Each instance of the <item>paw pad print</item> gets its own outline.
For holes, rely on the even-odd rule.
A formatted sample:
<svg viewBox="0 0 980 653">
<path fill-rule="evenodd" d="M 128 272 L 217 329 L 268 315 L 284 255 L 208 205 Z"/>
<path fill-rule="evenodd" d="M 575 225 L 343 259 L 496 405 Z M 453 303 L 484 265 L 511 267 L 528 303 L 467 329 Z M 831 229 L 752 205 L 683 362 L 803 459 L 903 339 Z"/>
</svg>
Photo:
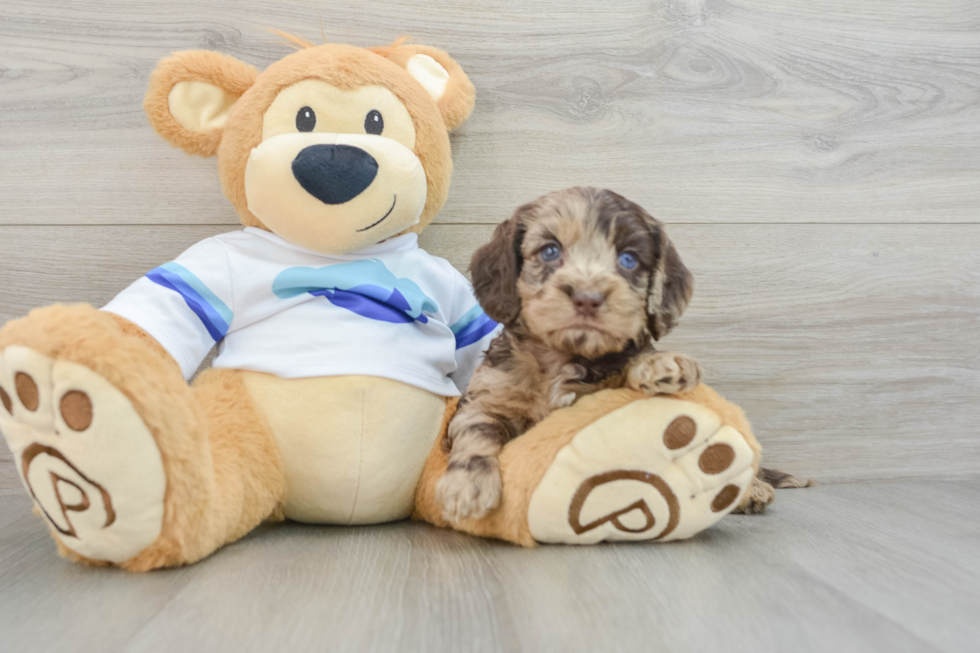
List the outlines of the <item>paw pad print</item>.
<svg viewBox="0 0 980 653">
<path fill-rule="evenodd" d="M 715 413 L 695 403 L 662 396 L 634 402 L 605 416 L 583 429 L 556 457 L 532 497 L 527 516 L 532 533 L 537 541 L 585 544 L 606 540 L 672 540 L 688 538 L 708 527 L 733 509 L 753 478 L 753 452 L 737 429 L 722 424 Z"/>
<path fill-rule="evenodd" d="M 123 562 L 151 544 L 162 530 L 164 496 L 166 483 L 162 459 L 153 437 L 127 397 L 105 379 L 80 364 L 51 358 L 26 347 L 12 346 L 0 352 L 0 428 L 15 459 L 22 482 L 47 522 L 65 546 L 90 559 Z"/>
</svg>

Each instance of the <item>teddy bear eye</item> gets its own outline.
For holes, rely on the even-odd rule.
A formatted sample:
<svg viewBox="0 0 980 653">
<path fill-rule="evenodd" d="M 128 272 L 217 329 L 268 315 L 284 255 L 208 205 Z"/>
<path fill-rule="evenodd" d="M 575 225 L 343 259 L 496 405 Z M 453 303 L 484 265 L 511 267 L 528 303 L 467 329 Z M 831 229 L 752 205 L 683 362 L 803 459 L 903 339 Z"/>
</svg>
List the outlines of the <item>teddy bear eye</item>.
<svg viewBox="0 0 980 653">
<path fill-rule="evenodd" d="M 297 113 L 295 122 L 297 130 L 301 132 L 312 132 L 316 124 L 316 115 L 312 108 L 308 106 L 304 106 Z"/>
<path fill-rule="evenodd" d="M 380 112 L 376 110 L 371 110 L 366 115 L 364 123 L 364 128 L 366 133 L 375 135 L 379 135 L 383 132 L 384 126 L 384 121 Z"/>
</svg>

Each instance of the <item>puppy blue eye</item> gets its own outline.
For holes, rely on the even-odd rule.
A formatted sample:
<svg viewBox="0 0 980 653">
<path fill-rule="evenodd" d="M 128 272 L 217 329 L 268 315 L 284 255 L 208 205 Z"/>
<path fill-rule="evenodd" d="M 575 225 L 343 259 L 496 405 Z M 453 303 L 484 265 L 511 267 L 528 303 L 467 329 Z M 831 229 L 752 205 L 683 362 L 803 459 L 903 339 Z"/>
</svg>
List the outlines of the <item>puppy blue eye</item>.
<svg viewBox="0 0 980 653">
<path fill-rule="evenodd" d="M 561 255 L 561 251 L 559 247 L 555 245 L 548 245 L 541 250 L 540 255 L 541 260 L 547 262 L 552 262 L 558 259 Z"/>
<path fill-rule="evenodd" d="M 620 266 L 627 269 L 631 269 L 635 267 L 637 263 L 636 256 L 628 252 L 624 252 L 619 255 L 618 261 Z"/>
</svg>

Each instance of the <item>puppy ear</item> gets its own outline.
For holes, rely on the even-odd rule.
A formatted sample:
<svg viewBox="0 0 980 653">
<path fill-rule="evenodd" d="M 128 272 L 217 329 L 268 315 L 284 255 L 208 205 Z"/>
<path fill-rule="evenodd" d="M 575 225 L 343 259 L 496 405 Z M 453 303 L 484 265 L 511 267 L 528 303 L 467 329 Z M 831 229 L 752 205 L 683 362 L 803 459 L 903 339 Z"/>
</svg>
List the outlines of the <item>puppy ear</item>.
<svg viewBox="0 0 980 653">
<path fill-rule="evenodd" d="M 655 233 L 659 232 L 660 244 L 660 255 L 657 267 L 650 281 L 648 296 L 648 328 L 655 340 L 660 340 L 673 328 L 687 307 L 693 294 L 693 276 L 683 263 L 677 251 L 662 228 L 658 228 Z"/>
<path fill-rule="evenodd" d="M 383 56 L 404 68 L 427 92 L 436 102 L 448 130 L 452 131 L 462 124 L 472 112 L 475 100 L 475 89 L 461 67 L 444 51 L 428 46 L 412 44 L 402 44 L 404 39 L 400 39 L 391 46 L 371 48 L 371 51 Z"/>
<path fill-rule="evenodd" d="M 497 226 L 490 242 L 479 248 L 474 254 L 471 260 L 470 269 L 476 298 L 488 316 L 499 323 L 508 324 L 517 318 L 521 309 L 521 300 L 517 290 L 517 282 L 523 260 L 521 250 L 525 226 L 519 220 L 520 209 L 513 217 Z"/>
<path fill-rule="evenodd" d="M 229 56 L 209 51 L 183 51 L 160 61 L 151 76 L 149 89 L 144 100 L 144 108 L 151 124 L 158 134 L 172 145 L 181 148 L 188 153 L 208 157 L 217 153 L 225 123 L 234 104 L 245 91 L 252 86 L 257 76 L 255 68 Z"/>
</svg>

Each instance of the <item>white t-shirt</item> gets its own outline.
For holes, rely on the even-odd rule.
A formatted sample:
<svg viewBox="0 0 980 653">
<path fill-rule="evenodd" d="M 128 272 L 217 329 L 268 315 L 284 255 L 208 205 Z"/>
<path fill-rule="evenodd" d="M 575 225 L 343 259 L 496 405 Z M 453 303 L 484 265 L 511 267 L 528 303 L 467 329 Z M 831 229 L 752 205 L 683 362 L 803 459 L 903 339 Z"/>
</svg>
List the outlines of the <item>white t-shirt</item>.
<svg viewBox="0 0 980 653">
<path fill-rule="evenodd" d="M 148 272 L 103 308 L 143 327 L 177 360 L 186 379 L 192 375 L 216 342 L 219 348 L 213 367 L 267 372 L 286 378 L 346 375 L 378 376 L 401 381 L 443 396 L 456 396 L 465 388 L 499 326 L 480 309 L 468 281 L 446 261 L 419 249 L 416 234 L 401 235 L 352 254 L 329 256 L 298 247 L 269 232 L 254 227 L 209 238 L 193 246 L 175 260 Z"/>
</svg>

